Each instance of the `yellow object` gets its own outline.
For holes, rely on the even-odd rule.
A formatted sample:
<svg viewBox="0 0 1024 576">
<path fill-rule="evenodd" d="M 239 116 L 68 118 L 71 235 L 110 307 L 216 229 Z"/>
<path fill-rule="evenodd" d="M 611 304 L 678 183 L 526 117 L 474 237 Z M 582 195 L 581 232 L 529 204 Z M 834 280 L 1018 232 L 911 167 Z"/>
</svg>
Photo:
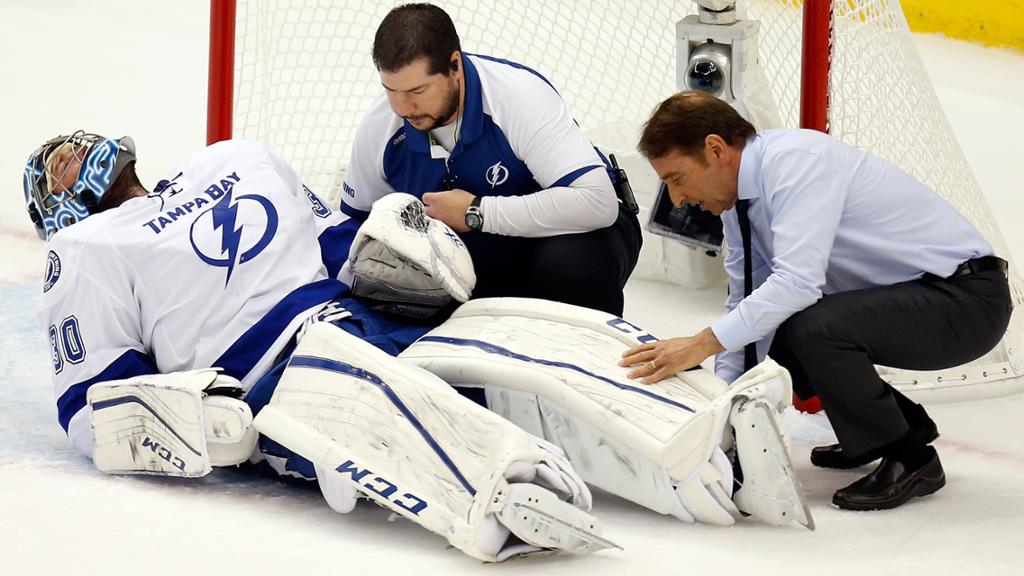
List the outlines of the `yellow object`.
<svg viewBox="0 0 1024 576">
<path fill-rule="evenodd" d="M 901 4 L 912 31 L 926 33 L 941 33 L 949 37 L 972 41 L 991 46 L 1008 47 L 1024 50 L 1024 0 L 902 0 Z"/>
</svg>

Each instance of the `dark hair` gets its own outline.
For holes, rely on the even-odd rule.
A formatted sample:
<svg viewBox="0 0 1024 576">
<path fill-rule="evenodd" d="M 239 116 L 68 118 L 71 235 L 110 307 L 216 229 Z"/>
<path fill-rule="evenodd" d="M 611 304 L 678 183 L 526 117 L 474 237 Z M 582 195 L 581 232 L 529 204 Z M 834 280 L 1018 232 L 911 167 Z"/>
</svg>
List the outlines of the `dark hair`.
<svg viewBox="0 0 1024 576">
<path fill-rule="evenodd" d="M 428 58 L 428 74 L 448 74 L 451 69 L 450 64 L 452 53 L 461 50 L 460 41 L 451 18 L 444 10 L 431 4 L 419 3 L 401 5 L 391 10 L 385 17 L 376 31 L 372 52 L 373 62 L 379 71 L 394 72 L 420 58 Z"/>
<path fill-rule="evenodd" d="M 658 158 L 675 149 L 686 155 L 703 160 L 703 155 L 697 153 L 704 148 L 706 136 L 713 134 L 720 136 L 730 146 L 741 149 L 756 132 L 754 126 L 740 115 L 731 105 L 706 92 L 690 90 L 675 94 L 658 105 L 651 117 L 644 126 L 637 149 L 648 159 Z"/>
</svg>

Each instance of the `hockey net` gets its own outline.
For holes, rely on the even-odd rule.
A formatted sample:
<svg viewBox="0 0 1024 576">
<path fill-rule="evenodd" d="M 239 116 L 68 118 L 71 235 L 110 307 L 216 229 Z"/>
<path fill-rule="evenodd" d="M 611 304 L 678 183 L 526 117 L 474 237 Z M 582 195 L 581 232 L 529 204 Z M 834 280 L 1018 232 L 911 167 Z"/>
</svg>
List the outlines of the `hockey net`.
<svg viewBox="0 0 1024 576">
<path fill-rule="evenodd" d="M 311 188 L 336 203 L 358 123 L 382 89 L 370 56 L 374 32 L 386 12 L 400 1 L 357 2 L 350 0 L 237 0 L 234 17 L 233 111 L 220 121 L 221 137 L 240 137 L 261 139 L 293 165 Z M 676 90 L 676 21 L 698 10 L 690 0 L 572 0 L 560 3 L 548 0 L 434 1 L 452 15 L 466 51 L 497 56 L 525 64 L 543 73 L 559 90 L 586 133 L 621 134 L 620 150 L 633 150 L 637 128 L 659 102 Z M 827 3 L 831 22 L 809 24 L 820 33 L 824 25 L 831 55 L 805 71 L 828 85 L 827 108 L 820 110 L 832 135 L 893 162 L 936 189 L 977 226 L 1001 256 L 1011 259 L 1003 237 L 944 115 L 918 55 L 898 0 L 807 0 Z M 784 123 L 795 128 L 809 111 L 801 108 L 801 49 L 804 37 L 803 0 L 739 0 L 739 16 L 760 21 L 760 59 L 768 75 Z M 984 359 L 954 370 L 926 373 L 881 369 L 886 378 L 924 400 L 944 401 L 1001 395 L 1024 387 L 1024 368 L 1017 358 L 1018 323 L 1016 317 L 1004 342 Z M 1011 262 L 1013 300 L 1019 309 L 1024 301 L 1024 292 Z M 211 43 L 219 32 L 213 28 Z"/>
</svg>

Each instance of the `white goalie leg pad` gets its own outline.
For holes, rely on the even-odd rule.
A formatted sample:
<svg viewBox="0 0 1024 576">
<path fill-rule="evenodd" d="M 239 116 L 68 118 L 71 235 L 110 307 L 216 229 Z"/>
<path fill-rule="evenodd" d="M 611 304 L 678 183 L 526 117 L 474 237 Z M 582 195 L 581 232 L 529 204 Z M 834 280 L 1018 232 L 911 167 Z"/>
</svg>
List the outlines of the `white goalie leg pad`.
<svg viewBox="0 0 1024 576">
<path fill-rule="evenodd" d="M 535 395 L 488 386 L 486 393 L 489 407 L 533 433 L 546 435 L 565 450 L 589 483 L 660 513 L 668 514 L 686 522 L 700 522 L 731 526 L 739 514 L 731 500 L 732 480 L 731 464 L 720 448 L 714 446 L 711 458 L 682 481 L 671 478 L 666 468 L 632 450 L 581 418 L 569 413 L 550 401 Z"/>
<path fill-rule="evenodd" d="M 595 520 L 581 508 L 590 506 L 590 493 L 563 456 L 507 421 L 462 396 L 432 374 L 399 361 L 333 325 L 319 323 L 312 326 L 296 348 L 268 406 L 262 410 L 254 423 L 261 433 L 314 463 L 323 490 L 332 508 L 343 512 L 351 509 L 352 500 L 336 486 L 340 480 L 369 499 L 446 538 L 451 544 L 478 559 L 494 561 L 523 553 L 546 551 L 590 552 L 609 546 Z M 515 534 L 524 545 L 509 546 L 509 533 Z M 512 510 L 517 521 L 508 523 Z"/>
<path fill-rule="evenodd" d="M 255 448 L 257 439 L 250 409 L 243 401 L 222 394 L 241 392 L 238 381 L 212 368 L 174 373 L 146 375 L 123 380 L 102 382 L 91 386 L 87 394 L 94 443 L 93 460 L 99 470 L 117 474 L 148 474 L 187 477 L 198 477 L 208 474 L 212 467 L 238 464 L 247 460 Z"/>
<path fill-rule="evenodd" d="M 625 377 L 628 370 L 614 363 L 625 349 L 654 339 L 620 318 L 592 310 L 546 301 L 507 298 L 476 300 L 461 306 L 452 318 L 407 349 L 399 357 L 429 370 L 455 386 L 484 386 L 490 407 L 532 433 L 540 435 L 563 448 L 586 482 L 661 513 L 682 519 L 730 526 L 740 514 L 732 500 L 732 469 L 722 450 L 723 435 L 735 396 L 784 398 L 789 385 L 788 373 L 770 361 L 761 365 L 757 373 L 731 387 L 708 370 L 685 371 L 654 385 L 641 385 Z"/>
<path fill-rule="evenodd" d="M 385 302 L 398 302 L 429 307 L 440 307 L 453 299 L 463 303 L 470 298 L 476 279 L 471 257 L 464 244 L 455 232 L 442 222 L 426 216 L 422 202 L 412 195 L 392 192 L 375 202 L 367 219 L 360 227 L 350 248 L 348 267 L 354 276 L 353 291 L 355 295 Z"/>
</svg>

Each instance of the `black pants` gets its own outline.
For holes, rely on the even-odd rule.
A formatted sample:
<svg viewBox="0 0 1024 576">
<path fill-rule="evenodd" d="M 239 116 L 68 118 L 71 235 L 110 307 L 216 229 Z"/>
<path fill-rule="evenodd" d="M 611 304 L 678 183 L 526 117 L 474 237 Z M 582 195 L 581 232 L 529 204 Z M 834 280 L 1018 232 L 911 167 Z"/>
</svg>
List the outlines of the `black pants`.
<svg viewBox="0 0 1024 576">
<path fill-rule="evenodd" d="M 640 226 L 637 217 L 620 207 L 616 222 L 611 226 L 586 233 L 568 234 L 543 238 L 526 238 L 477 233 L 463 234 L 473 259 L 478 280 L 472 297 L 526 297 L 547 299 L 591 308 L 621 316 L 624 302 L 622 290 L 637 261 L 642 242 Z"/>
<path fill-rule="evenodd" d="M 791 317 L 777 330 L 769 355 L 792 373 L 795 394 L 805 399 L 817 394 L 845 452 L 853 457 L 902 437 L 910 428 L 907 416 L 925 417 L 924 411 L 896 391 L 878 376 L 874 364 L 914 370 L 935 370 L 953 367 L 976 359 L 991 350 L 1003 336 L 1013 307 L 1007 280 L 1002 272 L 993 270 L 950 279 L 931 277 L 892 286 L 860 290 L 825 296 L 814 305 Z"/>
</svg>

